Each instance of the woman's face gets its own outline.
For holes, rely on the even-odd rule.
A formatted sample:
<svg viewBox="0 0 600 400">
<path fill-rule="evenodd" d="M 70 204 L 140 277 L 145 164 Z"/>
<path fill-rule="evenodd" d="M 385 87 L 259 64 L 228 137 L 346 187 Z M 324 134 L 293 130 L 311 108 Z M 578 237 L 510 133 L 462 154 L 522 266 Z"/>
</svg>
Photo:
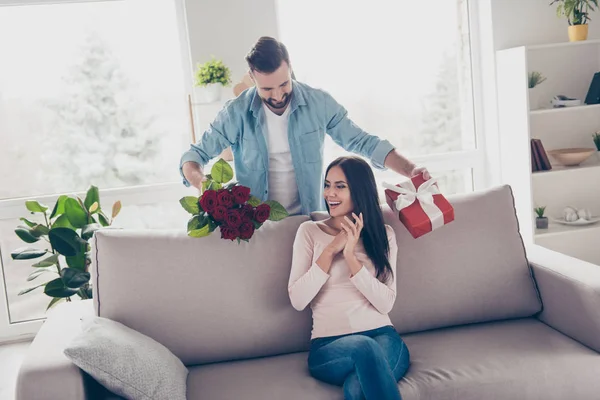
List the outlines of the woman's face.
<svg viewBox="0 0 600 400">
<path fill-rule="evenodd" d="M 334 166 L 328 171 L 324 184 L 324 196 L 329 208 L 329 212 L 332 217 L 348 215 L 352 213 L 354 209 L 354 206 L 352 202 L 350 190 L 344 172 L 340 166 Z"/>
</svg>

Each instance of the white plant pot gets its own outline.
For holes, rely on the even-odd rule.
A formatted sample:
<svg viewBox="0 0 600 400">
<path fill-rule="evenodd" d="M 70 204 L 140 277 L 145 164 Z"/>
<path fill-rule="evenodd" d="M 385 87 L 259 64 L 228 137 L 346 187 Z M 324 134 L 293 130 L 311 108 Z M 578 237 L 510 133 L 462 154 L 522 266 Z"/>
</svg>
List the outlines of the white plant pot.
<svg viewBox="0 0 600 400">
<path fill-rule="evenodd" d="M 222 85 L 217 83 L 213 83 L 205 86 L 195 86 L 194 90 L 195 98 L 196 103 L 212 103 L 220 100 L 221 96 Z"/>
</svg>

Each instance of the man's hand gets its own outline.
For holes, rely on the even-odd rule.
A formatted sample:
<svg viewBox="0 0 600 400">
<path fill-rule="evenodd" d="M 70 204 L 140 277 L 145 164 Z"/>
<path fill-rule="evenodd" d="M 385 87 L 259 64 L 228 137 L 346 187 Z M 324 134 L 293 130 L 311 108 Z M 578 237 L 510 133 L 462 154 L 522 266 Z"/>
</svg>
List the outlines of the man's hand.
<svg viewBox="0 0 600 400">
<path fill-rule="evenodd" d="M 410 176 L 411 178 L 422 173 L 423 173 L 423 177 L 425 180 L 429 180 L 431 177 L 428 171 L 425 167 L 419 166 L 415 166 L 412 170 Z"/>
<path fill-rule="evenodd" d="M 206 179 L 199 164 L 194 162 L 185 162 L 182 167 L 182 171 L 184 176 L 190 184 L 198 190 L 201 195 L 202 193 L 202 184 Z"/>
</svg>

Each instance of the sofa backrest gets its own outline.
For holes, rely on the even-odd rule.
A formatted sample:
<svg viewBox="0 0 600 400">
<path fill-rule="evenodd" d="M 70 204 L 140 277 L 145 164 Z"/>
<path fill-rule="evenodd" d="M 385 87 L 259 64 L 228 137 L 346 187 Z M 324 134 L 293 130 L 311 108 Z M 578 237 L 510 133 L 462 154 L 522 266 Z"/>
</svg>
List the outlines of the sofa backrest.
<svg viewBox="0 0 600 400">
<path fill-rule="evenodd" d="M 166 346 L 187 365 L 279 354 L 306 349 L 312 321 L 310 313 L 298 313 L 290 304 L 287 289 L 295 234 L 300 224 L 308 220 L 309 216 L 293 216 L 276 223 L 267 222 L 256 232 L 250 242 L 237 243 L 221 239 L 218 230 L 205 238 L 191 238 L 183 231 L 145 230 L 103 230 L 96 233 L 93 241 L 92 262 L 93 296 L 97 315 L 115 320 L 151 337 Z"/>
<path fill-rule="evenodd" d="M 97 232 L 92 242 L 92 273 L 95 307 L 98 315 L 116 320 L 153 338 L 163 344 L 188 365 L 280 354 L 308 350 L 312 322 L 310 311 L 297 312 L 290 304 L 287 289 L 295 234 L 300 224 L 308 220 L 308 216 L 295 216 L 276 223 L 267 223 L 256 232 L 250 243 L 236 243 L 220 239 L 218 231 L 205 238 L 189 238 L 184 231 L 145 230 L 102 230 Z M 519 234 L 510 189 L 505 186 L 477 193 L 448 197 L 455 208 L 455 222 L 414 240 L 387 205 L 383 205 L 386 222 L 395 229 L 399 246 L 397 274 L 397 300 L 390 316 L 397 329 L 404 333 L 453 325 L 529 316 L 541 309 Z"/>
</svg>

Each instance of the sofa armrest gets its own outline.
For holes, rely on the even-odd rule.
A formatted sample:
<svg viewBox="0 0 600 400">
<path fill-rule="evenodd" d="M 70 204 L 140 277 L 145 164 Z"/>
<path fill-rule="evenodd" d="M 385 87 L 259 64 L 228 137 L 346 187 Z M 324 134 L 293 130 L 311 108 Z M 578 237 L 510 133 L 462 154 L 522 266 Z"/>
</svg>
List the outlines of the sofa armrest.
<svg viewBox="0 0 600 400">
<path fill-rule="evenodd" d="M 60 304 L 48 314 L 47 318 L 32 343 L 26 354 L 18 374 L 16 388 L 16 400 L 53 400 L 57 399 L 66 400 L 86 399 L 86 382 L 89 378 L 62 353 L 65 348 L 76 335 L 81 332 L 81 317 L 94 314 L 92 300 L 86 300 Z"/>
<path fill-rule="evenodd" d="M 526 247 L 527 254 L 541 298 L 544 307 L 538 317 L 543 322 L 566 335 L 595 350 L 600 352 L 600 266 L 595 265 L 540 246 L 531 244 Z"/>
</svg>

